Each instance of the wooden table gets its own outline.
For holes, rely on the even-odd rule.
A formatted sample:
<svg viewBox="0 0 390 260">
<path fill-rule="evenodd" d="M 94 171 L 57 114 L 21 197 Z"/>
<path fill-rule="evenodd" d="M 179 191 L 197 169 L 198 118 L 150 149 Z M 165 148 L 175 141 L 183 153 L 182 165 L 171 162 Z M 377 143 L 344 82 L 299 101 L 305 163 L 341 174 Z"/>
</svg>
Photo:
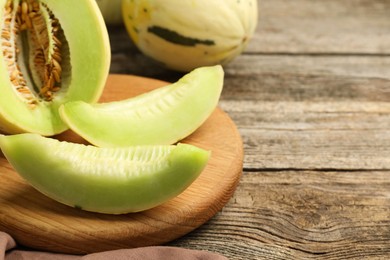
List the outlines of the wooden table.
<svg viewBox="0 0 390 260">
<path fill-rule="evenodd" d="M 230 115 L 237 125 L 244 142 L 245 157 L 242 179 L 232 199 L 217 215 L 200 228 L 167 245 L 218 252 L 232 259 L 322 259 L 369 258 L 379 259 L 390 258 L 390 32 L 390 1 L 384 0 L 315 1 L 311 0 L 259 0 L 259 24 L 255 35 L 245 53 L 225 67 L 226 82 L 219 106 Z M 131 44 L 124 27 L 109 27 L 112 44 L 112 73 L 132 74 L 172 81 L 177 80 L 182 74 L 163 69 L 146 58 Z"/>
</svg>

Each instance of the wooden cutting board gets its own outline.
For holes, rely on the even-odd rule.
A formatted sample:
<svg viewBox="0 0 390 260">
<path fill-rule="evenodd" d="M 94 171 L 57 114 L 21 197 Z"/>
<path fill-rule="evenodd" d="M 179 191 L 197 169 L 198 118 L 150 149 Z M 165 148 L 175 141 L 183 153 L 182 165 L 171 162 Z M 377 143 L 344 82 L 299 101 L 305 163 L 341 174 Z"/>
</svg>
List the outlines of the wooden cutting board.
<svg viewBox="0 0 390 260">
<path fill-rule="evenodd" d="M 183 141 L 212 151 L 212 155 L 207 167 L 190 187 L 177 197 L 160 206 L 143 212 L 121 215 L 110 215 L 87 212 L 60 204 L 43 195 L 27 184 L 13 169 L 1 153 L 0 156 L 0 230 L 9 233 L 19 244 L 41 250 L 57 252 L 81 254 L 110 250 L 155 245 L 160 245 L 180 237 L 202 225 L 222 209 L 232 195 L 238 183 L 242 172 L 243 158 L 243 148 L 241 138 L 234 123 L 225 112 L 217 108 L 207 121 L 194 133 Z M 110 75 L 101 102 L 124 99 L 164 85 L 169 83 L 152 79 L 126 75 Z M 80 143 L 86 143 L 83 139 L 72 132 L 67 131 L 56 138 Z"/>
</svg>

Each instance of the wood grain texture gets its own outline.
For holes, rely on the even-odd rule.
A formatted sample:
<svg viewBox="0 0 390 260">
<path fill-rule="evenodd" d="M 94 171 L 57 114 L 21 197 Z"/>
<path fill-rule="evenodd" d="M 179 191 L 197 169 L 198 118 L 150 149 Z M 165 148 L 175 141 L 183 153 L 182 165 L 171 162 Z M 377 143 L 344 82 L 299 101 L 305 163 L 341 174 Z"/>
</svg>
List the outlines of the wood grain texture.
<svg viewBox="0 0 390 260">
<path fill-rule="evenodd" d="M 43 250 L 78 254 L 125 248 L 153 245 L 159 245 L 177 238 L 200 226 L 218 212 L 226 203 L 232 195 L 240 178 L 242 170 L 243 152 L 242 141 L 236 127 L 227 114 L 218 108 L 200 128 L 182 142 L 189 143 L 211 151 L 212 155 L 205 169 L 194 183 L 181 194 L 175 198 L 153 209 L 133 214 L 111 215 L 92 213 L 69 207 L 56 202 L 46 197 L 27 184 L 11 167 L 3 156 L 0 157 L 0 230 L 7 232 L 21 245 Z M 117 100 L 133 96 L 166 84 L 165 82 L 132 76 L 118 76 L 110 75 L 102 100 L 107 101 Z M 85 143 L 85 141 L 70 131 L 60 135 L 57 139 Z"/>
<path fill-rule="evenodd" d="M 385 69 L 390 67 L 390 58 L 345 57 L 293 56 L 286 55 L 274 56 L 265 55 L 262 59 L 251 56 L 240 57 L 238 61 L 226 67 L 227 78 L 220 105 L 236 122 L 243 137 L 246 154 L 244 164 L 245 168 L 256 169 L 260 167 L 265 169 L 390 169 L 389 154 L 390 137 L 388 131 L 390 124 L 390 81 Z M 293 66 L 294 60 L 297 65 Z"/>
<path fill-rule="evenodd" d="M 206 249 L 218 252 L 233 260 L 260 259 L 387 259 L 390 255 L 389 237 L 390 231 L 390 191 L 389 171 L 271 171 L 266 171 L 245 172 L 233 197 L 225 208 L 206 224 L 188 235 L 169 244 L 189 248 Z"/>
<path fill-rule="evenodd" d="M 389 33 L 390 21 L 388 15 L 390 8 L 390 2 L 386 0 L 351 0 L 347 1 L 329 0 L 325 1 L 299 0 L 292 1 L 286 0 L 259 0 L 259 25 L 254 38 L 247 51 L 258 53 L 317 53 L 372 54 L 390 54 L 390 37 Z"/>
</svg>

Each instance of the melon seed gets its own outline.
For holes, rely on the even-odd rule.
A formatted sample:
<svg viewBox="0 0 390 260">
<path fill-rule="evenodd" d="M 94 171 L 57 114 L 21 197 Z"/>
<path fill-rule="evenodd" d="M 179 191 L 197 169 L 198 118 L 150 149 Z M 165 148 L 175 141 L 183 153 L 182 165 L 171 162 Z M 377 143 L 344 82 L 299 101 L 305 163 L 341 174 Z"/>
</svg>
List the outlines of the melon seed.
<svg viewBox="0 0 390 260">
<path fill-rule="evenodd" d="M 8 71 L 10 82 L 19 96 L 33 108 L 40 100 L 51 101 L 55 93 L 61 89 L 62 73 L 62 63 L 65 55 L 69 56 L 68 48 L 64 47 L 66 40 L 59 22 L 53 13 L 45 4 L 35 0 L 7 0 L 4 10 L 3 20 L 1 25 L 0 42 L 1 52 Z"/>
</svg>

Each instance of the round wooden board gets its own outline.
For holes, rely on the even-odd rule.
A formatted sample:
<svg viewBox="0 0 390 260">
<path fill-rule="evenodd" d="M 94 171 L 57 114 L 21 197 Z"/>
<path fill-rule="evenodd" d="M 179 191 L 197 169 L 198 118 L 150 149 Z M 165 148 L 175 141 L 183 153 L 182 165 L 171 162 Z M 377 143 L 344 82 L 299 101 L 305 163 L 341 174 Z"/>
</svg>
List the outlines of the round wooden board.
<svg viewBox="0 0 390 260">
<path fill-rule="evenodd" d="M 207 121 L 194 133 L 183 141 L 211 151 L 212 155 L 206 168 L 192 185 L 177 197 L 160 206 L 143 212 L 120 215 L 110 215 L 87 212 L 60 204 L 46 197 L 27 184 L 13 169 L 1 153 L 0 160 L 0 230 L 9 233 L 19 244 L 41 250 L 66 253 L 81 254 L 110 250 L 162 244 L 183 236 L 203 224 L 222 209 L 232 195 L 239 181 L 242 172 L 243 158 L 243 150 L 242 141 L 235 125 L 228 115 L 221 110 L 217 108 Z M 121 100 L 169 83 L 152 79 L 126 75 L 110 75 L 104 92 L 101 101 Z M 81 143 L 87 143 L 73 132 L 68 131 L 56 137 L 60 139 Z"/>
</svg>

